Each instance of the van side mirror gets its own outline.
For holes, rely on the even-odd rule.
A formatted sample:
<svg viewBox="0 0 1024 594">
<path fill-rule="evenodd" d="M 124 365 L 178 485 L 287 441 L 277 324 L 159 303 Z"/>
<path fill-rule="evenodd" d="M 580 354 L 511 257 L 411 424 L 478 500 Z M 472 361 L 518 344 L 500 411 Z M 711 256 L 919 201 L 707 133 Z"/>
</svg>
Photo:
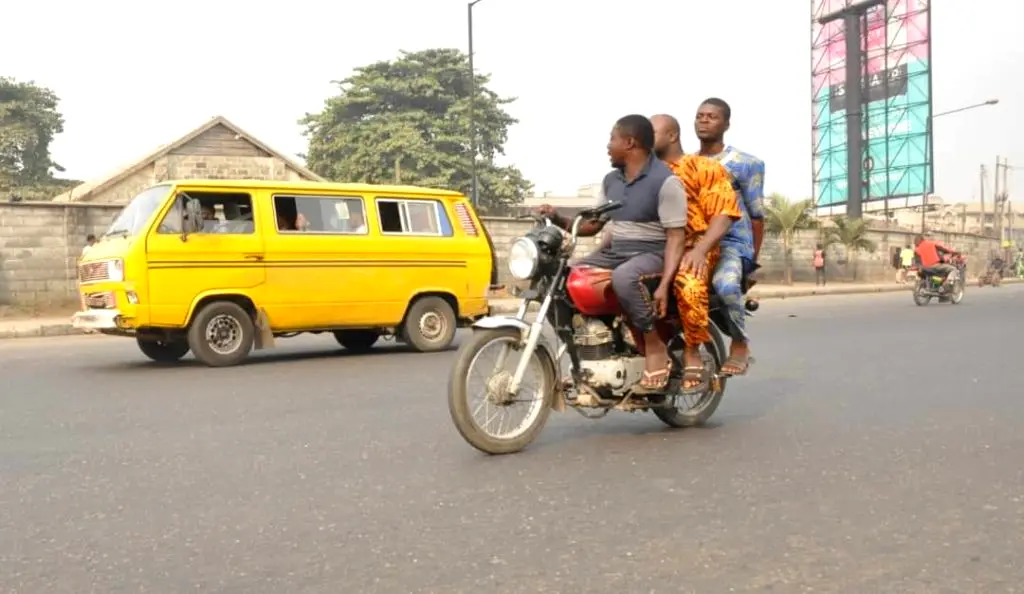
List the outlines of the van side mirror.
<svg viewBox="0 0 1024 594">
<path fill-rule="evenodd" d="M 202 217 L 202 207 L 198 199 L 185 197 L 184 201 L 184 205 L 182 217 L 182 226 L 183 238 L 189 234 L 199 232 L 203 230 L 204 225 Z"/>
</svg>

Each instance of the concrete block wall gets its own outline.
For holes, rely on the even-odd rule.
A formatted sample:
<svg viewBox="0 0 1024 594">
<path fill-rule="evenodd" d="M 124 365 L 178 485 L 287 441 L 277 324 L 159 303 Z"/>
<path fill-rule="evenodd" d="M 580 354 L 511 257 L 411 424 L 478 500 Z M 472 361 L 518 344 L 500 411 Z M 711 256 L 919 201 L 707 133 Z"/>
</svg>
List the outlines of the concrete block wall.
<svg viewBox="0 0 1024 594">
<path fill-rule="evenodd" d="M 884 231 L 871 230 L 868 236 L 878 244 L 875 253 L 861 252 L 855 259 L 846 257 L 842 246 L 828 247 L 826 273 L 831 280 L 853 280 L 855 267 L 857 282 L 883 282 L 895 280 L 895 270 L 890 265 L 890 248 L 912 244 L 915 233 L 904 231 Z M 998 248 L 998 241 L 975 235 L 951 233 L 934 233 L 934 237 L 949 246 L 968 255 L 968 274 L 975 275 L 986 267 L 990 251 Z M 499 275 L 503 283 L 509 282 L 507 267 L 507 252 L 513 240 L 527 232 L 533 222 L 514 219 L 484 217 L 484 224 L 492 234 L 499 261 Z M 795 282 L 814 282 L 813 253 L 820 238 L 818 231 L 797 232 L 792 248 L 793 278 Z M 767 236 L 762 247 L 760 279 L 765 283 L 779 283 L 784 280 L 785 258 L 780 238 Z M 593 238 L 582 240 L 576 255 L 584 255 L 595 248 L 597 242 Z M 847 260 L 846 264 L 838 264 L 841 259 Z"/>
<path fill-rule="evenodd" d="M 89 203 L 22 202 L 0 204 L 0 304 L 36 307 L 73 302 L 76 298 L 76 265 L 87 234 L 103 234 L 120 209 L 120 205 Z M 914 233 L 899 231 L 871 231 L 870 235 L 879 244 L 876 253 L 860 253 L 857 263 L 857 280 L 874 282 L 894 280 L 894 271 L 889 264 L 889 248 L 912 242 Z M 532 222 L 514 219 L 485 217 L 483 221 L 492 236 L 498 259 L 500 283 L 510 283 L 507 267 L 507 255 L 512 242 L 530 229 Z M 976 274 L 986 266 L 990 251 L 998 248 L 996 240 L 972 235 L 940 233 L 935 236 L 948 245 L 969 254 L 969 274 Z M 795 282 L 813 282 L 812 253 L 818 240 L 817 231 L 800 232 L 793 245 L 794 278 Z M 762 282 L 777 283 L 783 279 L 784 255 L 779 238 L 767 237 L 762 252 Z M 828 275 L 833 280 L 852 279 L 853 264 L 839 265 L 842 248 L 834 245 L 828 252 Z M 584 238 L 578 247 L 577 256 L 586 255 L 598 245 L 599 238 Z"/>
<path fill-rule="evenodd" d="M 88 234 L 103 234 L 121 207 L 113 206 L 39 202 L 29 203 L 0 204 L 0 305 L 39 307 L 68 303 L 76 300 L 77 261 Z"/>
</svg>

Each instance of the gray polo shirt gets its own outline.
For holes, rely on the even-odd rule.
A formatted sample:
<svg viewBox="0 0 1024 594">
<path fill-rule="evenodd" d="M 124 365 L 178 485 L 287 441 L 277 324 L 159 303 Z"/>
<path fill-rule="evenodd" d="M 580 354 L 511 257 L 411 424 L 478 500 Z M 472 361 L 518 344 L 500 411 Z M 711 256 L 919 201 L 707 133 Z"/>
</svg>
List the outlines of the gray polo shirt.
<svg viewBox="0 0 1024 594">
<path fill-rule="evenodd" d="M 686 227 L 687 219 L 687 202 L 685 189 L 676 175 L 661 161 L 652 155 L 641 173 L 633 181 L 627 181 L 623 172 L 616 169 L 607 174 L 603 181 L 601 192 L 597 201 L 599 205 L 610 201 L 621 202 L 623 207 L 608 214 L 612 250 L 626 252 L 655 251 L 664 249 L 666 238 L 665 229 Z"/>
</svg>

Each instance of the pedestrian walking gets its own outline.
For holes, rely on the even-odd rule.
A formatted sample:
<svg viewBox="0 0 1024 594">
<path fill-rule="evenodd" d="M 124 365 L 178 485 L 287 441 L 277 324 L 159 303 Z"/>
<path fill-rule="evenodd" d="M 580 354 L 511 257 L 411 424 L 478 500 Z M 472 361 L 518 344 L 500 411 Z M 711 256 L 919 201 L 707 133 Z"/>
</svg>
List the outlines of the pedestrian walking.
<svg viewBox="0 0 1024 594">
<path fill-rule="evenodd" d="M 816 286 L 825 286 L 826 282 L 825 265 L 826 265 L 824 245 L 818 243 L 813 254 L 813 263 L 815 271 Z"/>
</svg>

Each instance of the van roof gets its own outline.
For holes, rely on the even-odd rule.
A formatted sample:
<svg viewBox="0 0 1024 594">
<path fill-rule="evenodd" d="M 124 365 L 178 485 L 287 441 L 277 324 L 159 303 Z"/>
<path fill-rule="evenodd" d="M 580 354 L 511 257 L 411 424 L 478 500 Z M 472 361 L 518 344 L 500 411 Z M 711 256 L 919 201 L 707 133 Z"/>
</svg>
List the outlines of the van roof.
<svg viewBox="0 0 1024 594">
<path fill-rule="evenodd" d="M 323 191 L 365 193 L 397 194 L 406 195 L 459 198 L 465 197 L 462 193 L 443 189 L 404 185 L 369 184 L 361 183 L 344 183 L 301 181 L 259 180 L 190 179 L 164 181 L 154 185 L 190 185 L 230 189 L 261 189 Z"/>
</svg>

